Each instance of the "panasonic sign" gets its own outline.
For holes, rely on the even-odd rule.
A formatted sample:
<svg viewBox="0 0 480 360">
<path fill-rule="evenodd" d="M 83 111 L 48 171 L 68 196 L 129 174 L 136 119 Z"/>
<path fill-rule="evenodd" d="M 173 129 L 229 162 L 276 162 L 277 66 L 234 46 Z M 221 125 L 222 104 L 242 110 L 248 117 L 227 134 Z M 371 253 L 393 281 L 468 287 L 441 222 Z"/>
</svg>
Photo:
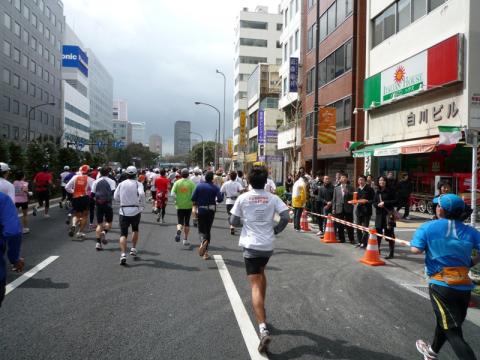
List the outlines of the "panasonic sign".
<svg viewBox="0 0 480 360">
<path fill-rule="evenodd" d="M 68 68 L 76 68 L 80 70 L 88 78 L 88 58 L 85 52 L 80 49 L 80 47 L 72 45 L 63 45 L 62 62 L 62 66 Z"/>
</svg>

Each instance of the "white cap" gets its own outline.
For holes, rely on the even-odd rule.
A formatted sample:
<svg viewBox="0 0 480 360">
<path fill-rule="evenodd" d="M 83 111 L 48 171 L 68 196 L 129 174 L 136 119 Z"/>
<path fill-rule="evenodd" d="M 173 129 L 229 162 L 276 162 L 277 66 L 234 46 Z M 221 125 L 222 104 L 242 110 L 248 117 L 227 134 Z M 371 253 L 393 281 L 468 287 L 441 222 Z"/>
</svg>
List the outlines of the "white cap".
<svg viewBox="0 0 480 360">
<path fill-rule="evenodd" d="M 5 162 L 0 162 L 0 170 L 1 172 L 5 172 L 10 171 L 10 169 L 8 165 L 9 164 L 3 163 Z"/>
<path fill-rule="evenodd" d="M 70 170 L 70 167 L 68 166 L 64 166 L 64 170 L 66 171 Z"/>
<path fill-rule="evenodd" d="M 137 174 L 137 168 L 134 166 L 131 166 L 127 167 L 127 168 L 125 172 L 130 175 L 134 175 Z"/>
</svg>

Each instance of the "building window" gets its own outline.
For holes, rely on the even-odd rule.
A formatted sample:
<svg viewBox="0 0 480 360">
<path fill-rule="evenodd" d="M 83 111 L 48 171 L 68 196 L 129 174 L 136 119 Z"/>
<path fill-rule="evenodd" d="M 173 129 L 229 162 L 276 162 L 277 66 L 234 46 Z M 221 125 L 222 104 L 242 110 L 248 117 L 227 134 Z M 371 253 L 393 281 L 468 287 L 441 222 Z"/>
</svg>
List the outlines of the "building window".
<svg viewBox="0 0 480 360">
<path fill-rule="evenodd" d="M 277 31 L 282 31 L 283 25 L 282 23 L 277 23 L 276 26 Z"/>
<path fill-rule="evenodd" d="M 425 0 L 411 0 L 412 6 L 412 22 L 417 20 L 428 13 L 427 12 L 426 4 Z"/>
<path fill-rule="evenodd" d="M 30 71 L 33 73 L 37 72 L 36 71 L 36 64 L 34 60 L 30 60 Z"/>
<path fill-rule="evenodd" d="M 251 21 L 244 20 L 240 20 L 240 27 L 243 28 L 250 28 L 254 29 L 267 30 L 268 28 L 268 24 L 267 22 Z"/>
<path fill-rule="evenodd" d="M 22 39 L 24 43 L 28 44 L 29 42 L 29 32 L 23 28 L 22 31 Z"/>
<path fill-rule="evenodd" d="M 240 45 L 245 46 L 265 47 L 269 46 L 268 45 L 268 41 L 263 39 L 256 39 L 244 38 L 240 38 Z"/>
<path fill-rule="evenodd" d="M 334 3 L 327 11 L 327 26 L 328 34 L 332 33 L 335 29 L 336 25 L 336 7 Z"/>
<path fill-rule="evenodd" d="M 12 110 L 13 114 L 19 115 L 20 113 L 20 105 L 19 101 L 15 100 L 13 100 L 12 103 Z"/>
<path fill-rule="evenodd" d="M 314 113 L 310 113 L 306 115 L 305 124 L 305 138 L 312 137 L 313 132 L 314 118 Z"/>
<path fill-rule="evenodd" d="M 296 30 L 295 35 L 295 50 L 298 50 L 299 48 L 299 30 Z"/>
<path fill-rule="evenodd" d="M 284 59 L 286 63 L 288 56 L 288 43 L 285 43 L 284 46 Z"/>
<path fill-rule="evenodd" d="M 22 54 L 21 57 L 21 63 L 23 67 L 28 68 L 28 64 L 29 60 L 28 56 L 27 56 L 24 54 Z"/>
<path fill-rule="evenodd" d="M 345 19 L 347 14 L 346 13 L 346 1 L 344 0 L 337 0 L 336 3 L 337 8 L 336 9 L 336 24 L 342 24 Z"/>
<path fill-rule="evenodd" d="M 15 22 L 14 25 L 14 34 L 18 37 L 20 38 L 21 36 L 21 27 L 19 23 Z"/>
<path fill-rule="evenodd" d="M 15 88 L 19 89 L 20 87 L 20 78 L 17 74 L 13 74 L 12 79 L 12 84 Z"/>
<path fill-rule="evenodd" d="M 38 31 L 43 34 L 44 29 L 44 25 L 40 20 L 38 23 Z"/>
<path fill-rule="evenodd" d="M 429 12 L 433 10 L 443 4 L 447 0 L 428 0 L 428 10 Z"/>
<path fill-rule="evenodd" d="M 353 49 L 353 43 L 351 39 L 346 45 L 345 48 L 345 71 L 347 71 L 351 69 L 352 67 Z"/>
<path fill-rule="evenodd" d="M 15 62 L 20 63 L 20 51 L 16 48 L 14 48 L 13 51 L 13 58 Z"/>
<path fill-rule="evenodd" d="M 265 63 L 267 62 L 267 58 L 261 57 L 239 56 L 239 62 L 245 64 L 252 64 Z"/>
<path fill-rule="evenodd" d="M 307 49 L 308 51 L 312 50 L 315 46 L 316 25 L 317 24 L 314 24 L 308 29 L 307 38 Z"/>
<path fill-rule="evenodd" d="M 289 55 L 291 55 L 293 51 L 293 36 L 291 36 L 289 42 Z"/>
<path fill-rule="evenodd" d="M 400 31 L 411 23 L 411 15 L 410 0 L 399 0 L 397 6 L 398 17 L 397 22 L 397 31 Z"/>
<path fill-rule="evenodd" d="M 37 96 L 36 95 L 36 88 L 35 84 L 31 83 L 30 84 L 30 95 L 33 97 Z"/>
<path fill-rule="evenodd" d="M 308 5 L 308 9 L 311 9 L 316 3 L 316 1 L 314 0 L 308 0 L 307 7 Z"/>
<path fill-rule="evenodd" d="M 288 91 L 287 77 L 284 77 L 283 80 L 283 95 L 286 95 Z"/>
<path fill-rule="evenodd" d="M 20 12 L 21 12 L 21 0 L 15 0 L 14 3 L 15 8 Z"/>
<path fill-rule="evenodd" d="M 11 17 L 6 13 L 4 13 L 4 26 L 7 27 L 10 31 L 11 29 Z"/>
<path fill-rule="evenodd" d="M 324 40 L 327 36 L 328 32 L 327 27 L 327 18 L 326 14 L 325 14 L 321 16 L 320 21 L 320 42 Z"/>
<path fill-rule="evenodd" d="M 37 25 L 37 17 L 33 12 L 31 15 L 31 23 L 36 29 Z"/>
<path fill-rule="evenodd" d="M 335 51 L 335 78 L 340 76 L 344 73 L 345 69 L 345 55 L 344 46 L 341 46 L 340 48 Z"/>
<path fill-rule="evenodd" d="M 327 82 L 326 66 L 326 62 L 325 60 L 319 63 L 319 82 L 318 86 L 320 87 L 326 84 Z"/>
<path fill-rule="evenodd" d="M 289 19 L 288 15 L 289 13 L 288 8 L 286 8 L 284 14 L 284 23 L 286 28 L 288 24 L 288 19 Z"/>
<path fill-rule="evenodd" d="M 320 62 L 319 67 L 319 82 L 318 86 L 322 86 L 340 76 L 352 68 L 352 40 L 349 41 L 337 49 L 336 51 Z"/>
<path fill-rule="evenodd" d="M 30 14 L 30 9 L 26 6 L 24 4 L 23 11 L 23 15 L 25 19 L 29 20 Z"/>
<path fill-rule="evenodd" d="M 314 85 L 315 77 L 315 67 L 313 68 L 307 72 L 306 87 L 306 93 L 309 94 L 314 90 L 313 83 Z"/>
<path fill-rule="evenodd" d="M 10 112 L 10 97 L 6 96 L 3 96 L 3 105 L 2 107 L 3 111 L 8 112 Z"/>
<path fill-rule="evenodd" d="M 276 65 L 281 65 L 282 63 L 282 59 L 280 58 L 276 58 Z"/>
<path fill-rule="evenodd" d="M 282 46 L 281 44 L 280 41 L 277 40 L 276 42 L 276 46 L 277 50 L 279 47 L 281 50 Z"/>
<path fill-rule="evenodd" d="M 31 38 L 31 42 L 30 44 L 32 49 L 36 50 L 37 48 L 37 42 L 36 38 L 32 36 Z"/>
<path fill-rule="evenodd" d="M 21 90 L 26 93 L 28 94 L 28 81 L 26 79 L 22 78 L 21 81 Z"/>
<path fill-rule="evenodd" d="M 11 57 L 11 44 L 7 41 L 4 40 L 3 47 L 3 54 L 9 57 Z"/>
</svg>

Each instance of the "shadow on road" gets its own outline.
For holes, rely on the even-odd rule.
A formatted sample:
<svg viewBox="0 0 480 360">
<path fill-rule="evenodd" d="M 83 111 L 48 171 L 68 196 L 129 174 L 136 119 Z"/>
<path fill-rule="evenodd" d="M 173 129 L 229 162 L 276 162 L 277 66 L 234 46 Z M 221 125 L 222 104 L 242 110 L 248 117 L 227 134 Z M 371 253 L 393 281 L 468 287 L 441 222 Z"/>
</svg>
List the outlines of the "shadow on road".
<svg viewBox="0 0 480 360">
<path fill-rule="evenodd" d="M 332 257 L 333 255 L 321 253 L 313 252 L 300 251 L 292 249 L 279 248 L 275 248 L 274 254 L 278 255 L 283 254 L 296 255 L 311 256 L 328 257 Z"/>
<path fill-rule="evenodd" d="M 285 335 L 290 336 L 304 337 L 314 342 L 312 345 L 303 345 L 295 347 L 281 353 L 268 353 L 270 359 L 293 359 L 300 358 L 305 355 L 310 355 L 319 356 L 325 359 L 341 359 L 364 360 L 403 360 L 405 359 L 393 355 L 372 351 L 353 345 L 342 339 L 332 340 L 314 333 L 302 330 L 282 330 L 271 326 L 271 333 L 275 336 Z"/>
<path fill-rule="evenodd" d="M 127 267 L 149 267 L 165 269 L 171 270 L 192 271 L 200 271 L 200 269 L 196 267 L 192 267 L 164 261 L 159 260 L 155 259 L 145 259 L 138 257 L 134 262 L 130 262 Z"/>
<path fill-rule="evenodd" d="M 239 261 L 228 259 L 224 259 L 224 261 L 226 265 L 230 265 L 234 267 L 243 268 L 243 269 L 245 268 L 245 264 L 243 261 Z M 266 269 L 269 271 L 282 271 L 282 269 L 274 266 L 268 265 L 267 264 Z"/>
<path fill-rule="evenodd" d="M 19 287 L 24 288 L 34 288 L 45 289 L 49 288 L 54 289 L 66 289 L 70 287 L 69 283 L 66 283 L 62 282 L 56 283 L 51 280 L 51 278 L 39 279 L 41 278 L 31 278 L 26 282 L 24 283 Z"/>
</svg>

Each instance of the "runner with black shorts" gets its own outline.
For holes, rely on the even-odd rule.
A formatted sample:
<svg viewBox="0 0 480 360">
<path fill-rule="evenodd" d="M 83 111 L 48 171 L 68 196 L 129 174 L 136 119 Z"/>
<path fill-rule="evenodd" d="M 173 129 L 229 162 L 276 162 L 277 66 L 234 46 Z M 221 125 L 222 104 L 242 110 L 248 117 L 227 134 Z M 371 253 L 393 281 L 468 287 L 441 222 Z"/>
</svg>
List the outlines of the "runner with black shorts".
<svg viewBox="0 0 480 360">
<path fill-rule="evenodd" d="M 114 194 L 114 200 L 120 202 L 119 215 L 119 223 L 121 232 L 120 241 L 120 248 L 121 250 L 120 265 L 126 265 L 127 259 L 127 239 L 130 225 L 132 229 L 132 246 L 129 254 L 135 258 L 137 257 L 137 245 L 139 237 L 139 225 L 142 212 L 145 206 L 145 194 L 143 184 L 136 180 L 137 170 L 135 166 L 128 166 L 125 172 L 127 179 L 118 184 Z"/>
<path fill-rule="evenodd" d="M 181 172 L 182 178 L 176 181 L 173 186 L 171 194 L 175 197 L 175 203 L 177 211 L 177 230 L 175 238 L 175 242 L 179 242 L 183 230 L 184 233 L 183 246 L 190 246 L 188 240 L 190 219 L 193 205 L 192 200 L 192 195 L 195 188 L 195 183 L 189 179 L 189 171 L 185 167 Z"/>
<path fill-rule="evenodd" d="M 93 179 L 87 175 L 90 169 L 88 165 L 82 165 L 79 170 L 79 174 L 75 175 L 66 185 L 66 191 L 72 194 L 72 204 L 75 214 L 73 217 L 71 226 L 68 234 L 71 238 L 75 233 L 77 238 L 85 238 L 84 230 L 88 220 L 88 214 L 90 202 L 90 198 L 87 193 L 93 184 Z"/>
<path fill-rule="evenodd" d="M 476 356 L 471 348 L 463 338 L 462 325 L 466 317 L 472 289 L 474 285 L 468 275 L 469 269 L 480 261 L 479 257 L 471 259 L 472 249 L 480 250 L 480 233 L 474 228 L 465 224 L 461 221 L 466 203 L 458 196 L 453 194 L 444 194 L 434 199 L 434 203 L 438 205 L 436 209 L 437 220 L 427 222 L 416 231 L 411 242 L 411 251 L 416 254 L 426 253 L 425 263 L 426 267 L 426 272 L 429 277 L 429 290 L 431 302 L 436 318 L 436 326 L 434 339 L 431 345 L 423 340 L 417 340 L 416 345 L 418 351 L 424 356 L 424 360 L 434 360 L 438 358 L 438 354 L 446 341 L 448 341 L 457 357 L 462 360 L 475 360 Z"/>
<path fill-rule="evenodd" d="M 45 203 L 44 214 L 45 219 L 51 217 L 48 213 L 49 209 L 50 191 L 50 187 L 53 187 L 53 179 L 52 175 L 49 171 L 49 165 L 44 165 L 42 171 L 37 173 L 34 178 L 33 181 L 37 198 L 39 203 L 39 207 L 43 207 Z M 34 206 L 32 211 L 32 215 L 35 216 L 37 215 L 38 207 Z"/>
<path fill-rule="evenodd" d="M 244 189 L 242 185 L 237 181 L 237 175 L 236 171 L 231 171 L 229 175 L 230 179 L 223 184 L 220 191 L 225 195 L 226 199 L 226 208 L 229 218 L 231 214 L 231 210 L 235 202 L 238 197 Z M 230 224 L 230 234 L 235 236 L 235 227 Z"/>
<path fill-rule="evenodd" d="M 239 246 L 243 247 L 243 254 L 247 274 L 251 288 L 253 306 L 260 333 L 260 342 L 258 348 L 259 352 L 267 352 L 271 337 L 266 324 L 265 300 L 266 286 L 265 268 L 274 250 L 275 235 L 284 230 L 289 220 L 289 209 L 278 196 L 264 190 L 268 176 L 268 170 L 262 166 L 254 166 L 250 172 L 248 178 L 252 190 L 239 196 L 231 212 L 230 223 L 235 226 L 240 226 L 243 218 L 243 226 L 239 242 Z M 280 222 L 276 225 L 274 218 L 276 213 L 280 215 Z"/>
<path fill-rule="evenodd" d="M 91 196 L 95 201 L 96 205 L 97 224 L 96 231 L 96 237 L 97 241 L 96 246 L 97 251 L 103 250 L 102 244 L 107 245 L 106 233 L 111 229 L 113 218 L 113 210 L 112 206 L 113 194 L 116 187 L 115 181 L 109 178 L 110 168 L 104 167 L 100 171 L 100 177 L 93 182 Z"/>
<path fill-rule="evenodd" d="M 166 221 L 164 220 L 168 198 L 168 194 L 170 186 L 170 182 L 166 176 L 166 172 L 164 168 L 160 170 L 160 175 L 155 177 L 155 183 L 156 193 L 154 201 L 154 206 L 157 216 L 157 222 L 163 223 Z"/>
</svg>

